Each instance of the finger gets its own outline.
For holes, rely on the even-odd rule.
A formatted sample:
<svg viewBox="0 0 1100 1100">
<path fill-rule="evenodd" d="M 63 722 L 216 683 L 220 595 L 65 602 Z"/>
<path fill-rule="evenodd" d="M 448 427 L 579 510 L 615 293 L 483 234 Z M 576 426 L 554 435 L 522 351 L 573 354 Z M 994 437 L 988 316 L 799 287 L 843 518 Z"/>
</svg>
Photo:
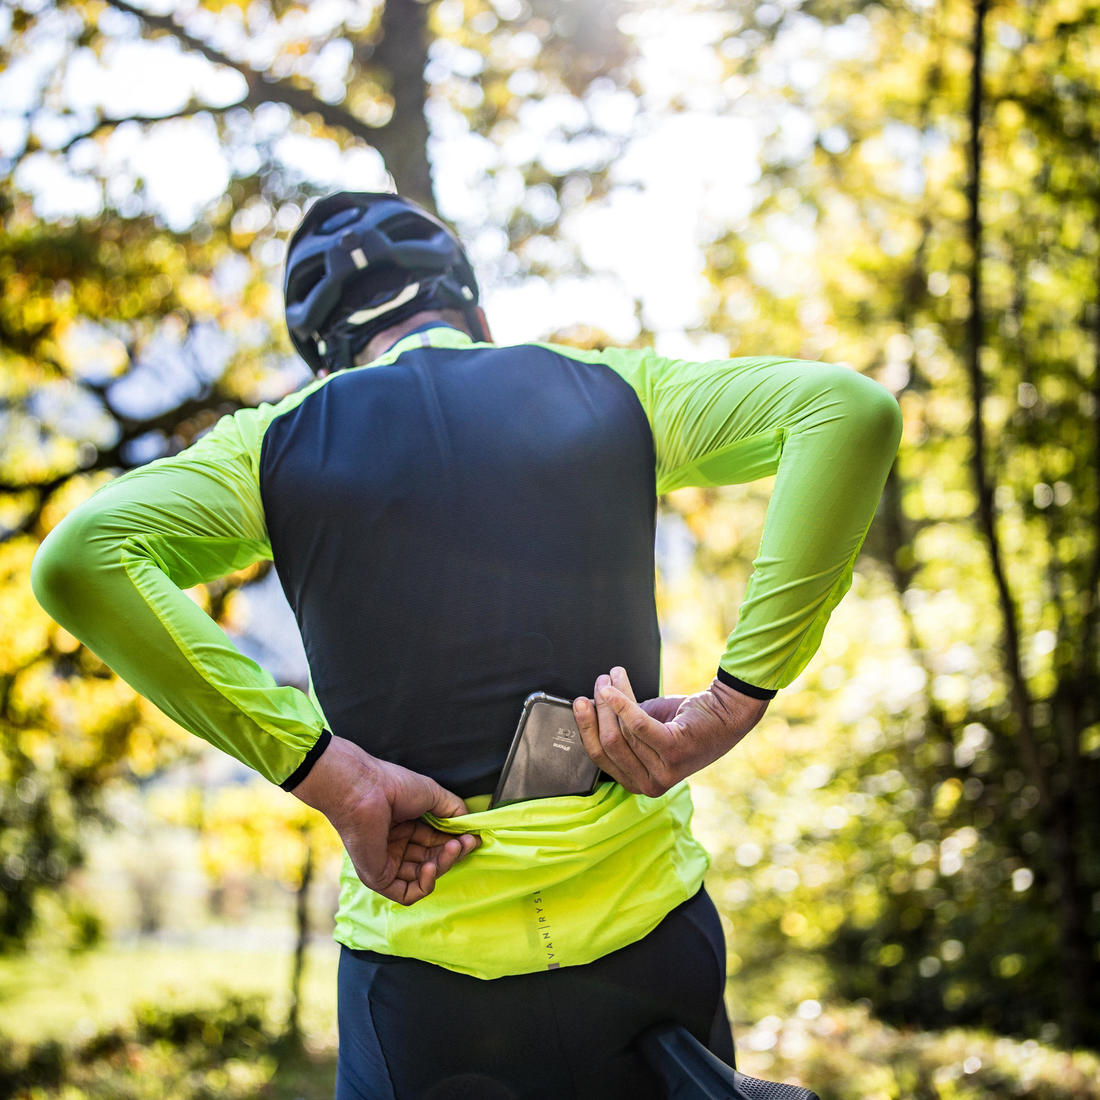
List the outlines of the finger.
<svg viewBox="0 0 1100 1100">
<path fill-rule="evenodd" d="M 422 867 L 429 862 L 436 865 L 436 878 L 445 873 L 479 845 L 479 839 L 471 834 L 460 836 L 445 836 L 442 843 L 428 847 L 418 844 L 407 844 L 395 877 L 407 882 L 417 881 Z"/>
<path fill-rule="evenodd" d="M 621 775 L 620 782 L 630 790 L 636 792 L 644 791 L 648 778 L 647 770 L 638 758 L 624 733 L 612 701 L 617 698 L 626 699 L 613 685 L 608 676 L 602 676 L 597 680 L 596 695 L 596 711 L 600 743 L 607 757 Z"/>
<path fill-rule="evenodd" d="M 612 685 L 632 700 L 636 699 L 627 674 L 625 669 L 620 666 L 616 666 L 610 670 L 610 678 Z"/>
<path fill-rule="evenodd" d="M 405 844 L 400 854 L 403 860 L 420 863 L 431 857 L 434 849 L 440 846 L 434 845 L 427 845 L 410 842 Z"/>
<path fill-rule="evenodd" d="M 436 864 L 432 862 L 428 862 L 421 865 L 418 883 L 419 891 L 419 896 L 412 900 L 420 900 L 433 892 L 438 871 Z M 412 904 L 411 900 L 408 904 Z"/>
<path fill-rule="evenodd" d="M 662 760 L 650 744 L 642 739 L 646 736 L 648 724 L 643 722 L 636 709 L 632 707 L 625 714 L 615 708 L 620 720 L 620 725 L 635 754 L 651 774 L 655 766 L 660 766 Z M 624 696 L 648 717 L 654 718 L 662 726 L 666 720 L 652 715 L 646 704 L 638 704 L 627 674 L 624 668 L 617 666 L 611 669 L 610 676 L 612 688 Z M 615 707 L 615 697 L 612 695 L 612 706 Z M 642 729 L 636 729 L 641 724 Z"/>
<path fill-rule="evenodd" d="M 454 860 L 459 860 L 478 848 L 482 842 L 480 836 L 470 833 L 448 836 L 444 845 L 444 849 L 449 854 L 454 852 Z M 433 855 L 438 855 L 438 849 Z"/>
<path fill-rule="evenodd" d="M 437 876 L 445 873 L 451 869 L 466 853 L 464 846 L 457 837 L 452 837 L 440 848 L 433 852 L 431 859 L 437 866 Z"/>
<path fill-rule="evenodd" d="M 428 858 L 438 859 L 443 851 L 455 853 L 451 865 L 465 857 L 481 845 L 481 838 L 474 834 L 462 834 L 457 836 L 448 834 L 443 840 L 443 845 L 434 845 L 428 854 Z"/>
<path fill-rule="evenodd" d="M 401 882 L 410 883 L 418 882 L 420 871 L 424 863 L 423 860 L 408 859 L 401 862 L 396 871 L 395 879 Z"/>
<path fill-rule="evenodd" d="M 618 763 L 609 756 L 601 739 L 597 710 L 592 700 L 585 697 L 580 697 L 574 701 L 574 713 L 585 750 L 590 759 L 604 772 L 629 790 L 633 790 L 633 777 L 619 767 Z M 597 681 L 597 692 L 601 681 Z"/>
<path fill-rule="evenodd" d="M 626 742 L 645 771 L 648 782 L 639 792 L 648 795 L 663 793 L 681 776 L 674 769 L 676 737 L 665 724 L 653 718 L 638 704 L 612 687 L 607 690 L 609 708 L 615 713 Z"/>
<path fill-rule="evenodd" d="M 431 881 L 431 888 L 425 891 L 419 879 L 409 882 L 401 880 L 396 880 L 387 887 L 376 891 L 384 897 L 404 906 L 411 905 L 427 896 L 434 888 L 434 877 Z"/>
<path fill-rule="evenodd" d="M 619 777 L 611 770 L 611 763 L 607 758 L 599 739 L 598 723 L 595 708 L 592 701 L 586 697 L 578 697 L 573 704 L 573 710 L 584 749 L 591 760 L 618 781 Z"/>
<path fill-rule="evenodd" d="M 666 724 L 652 717 L 635 701 L 613 686 L 609 686 L 605 691 L 606 709 L 609 713 L 614 715 L 619 726 L 629 740 L 632 747 L 643 745 L 659 756 L 675 739 Z"/>
<path fill-rule="evenodd" d="M 417 844 L 427 850 L 431 850 L 439 847 L 456 838 L 455 834 L 438 830 L 428 823 L 420 820 L 409 824 L 411 828 L 409 833 L 402 838 L 406 845 Z M 396 834 L 391 832 L 391 841 Z"/>
<path fill-rule="evenodd" d="M 381 895 L 402 905 L 411 905 L 432 893 L 439 876 L 479 846 L 481 839 L 472 834 L 464 834 L 457 837 L 449 836 L 446 843 L 436 850 L 428 850 L 426 859 L 404 859 L 399 861 L 395 872 L 385 887 L 363 880 L 365 885 Z"/>
</svg>

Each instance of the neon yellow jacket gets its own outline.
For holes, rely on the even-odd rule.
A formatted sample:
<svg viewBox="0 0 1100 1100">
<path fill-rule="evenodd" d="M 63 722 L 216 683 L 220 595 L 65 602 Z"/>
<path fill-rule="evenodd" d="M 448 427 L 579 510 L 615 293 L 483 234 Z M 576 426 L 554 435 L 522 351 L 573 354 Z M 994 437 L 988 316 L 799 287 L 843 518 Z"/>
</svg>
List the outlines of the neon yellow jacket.
<svg viewBox="0 0 1100 1100">
<path fill-rule="evenodd" d="M 271 426 L 309 402 L 324 401 L 342 377 L 403 366 L 426 349 L 448 349 L 455 357 L 478 351 L 466 335 L 441 325 L 410 334 L 373 364 L 316 381 L 282 401 L 229 415 L 187 451 L 123 475 L 94 494 L 51 532 L 35 559 L 32 580 L 37 598 L 54 618 L 175 720 L 276 783 L 292 788 L 326 744 L 328 726 L 316 694 L 280 685 L 241 652 L 183 590 L 274 555 L 264 512 L 263 444 Z M 756 358 L 700 363 L 671 360 L 645 350 L 540 347 L 568 369 L 610 371 L 632 390 L 652 435 L 656 490 L 741 483 L 776 474 L 755 571 L 718 668 L 728 682 L 766 697 L 790 682 L 816 651 L 829 615 L 851 583 L 852 570 L 898 445 L 901 419 L 896 402 L 881 386 L 845 368 L 788 359 Z M 684 786 L 651 801 L 606 784 L 587 800 L 553 800 L 473 815 L 461 827 L 483 831 L 483 848 L 446 875 L 430 898 L 405 910 L 373 895 L 345 868 L 337 937 L 345 944 L 416 956 L 486 977 L 584 961 L 641 937 L 700 885 L 707 860 L 689 831 L 690 799 Z M 547 961 L 543 937 L 531 934 L 535 895 L 554 904 L 559 958 Z M 498 349 L 518 360 L 537 346 Z"/>
</svg>

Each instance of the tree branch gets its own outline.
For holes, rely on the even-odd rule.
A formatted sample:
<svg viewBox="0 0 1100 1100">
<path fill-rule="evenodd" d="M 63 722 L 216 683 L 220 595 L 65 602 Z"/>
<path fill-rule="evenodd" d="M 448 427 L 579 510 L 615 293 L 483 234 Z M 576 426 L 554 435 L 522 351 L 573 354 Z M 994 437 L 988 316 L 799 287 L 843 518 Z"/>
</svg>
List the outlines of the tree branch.
<svg viewBox="0 0 1100 1100">
<path fill-rule="evenodd" d="M 33 490 L 46 497 L 73 476 L 123 467 L 122 451 L 126 444 L 152 431 L 170 432 L 184 420 L 216 408 L 219 416 L 237 411 L 242 407 L 240 402 L 230 397 L 212 401 L 210 393 L 186 400 L 169 410 L 148 419 L 136 419 L 123 416 L 108 407 L 121 429 L 119 439 L 112 447 L 98 450 L 95 460 L 87 466 L 77 467 L 38 481 L 14 481 L 0 480 L 0 492 L 15 493 Z"/>
<path fill-rule="evenodd" d="M 65 154 L 80 141 L 90 139 L 104 129 L 113 128 L 127 122 L 135 122 L 141 124 L 151 124 L 176 119 L 192 117 L 205 112 L 212 115 L 221 114 L 246 106 L 248 102 L 247 96 L 230 104 L 219 106 L 213 106 L 193 100 L 179 111 L 161 115 L 129 115 L 115 118 L 105 117 L 99 119 L 90 129 L 73 136 L 55 151 Z"/>
<path fill-rule="evenodd" d="M 286 78 L 279 78 L 255 69 L 246 62 L 231 57 L 191 34 L 170 16 L 148 12 L 123 0 L 104 0 L 110 7 L 134 16 L 148 29 L 170 35 L 188 49 L 197 52 L 213 63 L 232 68 L 244 78 L 249 92 L 238 105 L 257 105 L 264 102 L 281 102 L 300 114 L 318 114 L 326 124 L 342 129 L 371 145 L 390 123 L 375 127 L 370 126 L 338 104 L 327 103 L 310 90 Z"/>
</svg>

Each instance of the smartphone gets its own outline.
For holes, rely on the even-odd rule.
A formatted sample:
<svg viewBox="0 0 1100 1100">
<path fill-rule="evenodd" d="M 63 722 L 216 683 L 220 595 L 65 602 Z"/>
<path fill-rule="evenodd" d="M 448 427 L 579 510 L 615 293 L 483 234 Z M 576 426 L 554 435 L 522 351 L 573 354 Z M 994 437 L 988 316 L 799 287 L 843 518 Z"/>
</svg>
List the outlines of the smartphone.
<svg viewBox="0 0 1100 1100">
<path fill-rule="evenodd" d="M 585 795 L 594 792 L 600 770 L 586 754 L 573 713 L 571 701 L 536 691 L 525 700 L 515 735 L 498 784 L 490 802 L 490 808 L 527 800 L 564 795 Z"/>
</svg>

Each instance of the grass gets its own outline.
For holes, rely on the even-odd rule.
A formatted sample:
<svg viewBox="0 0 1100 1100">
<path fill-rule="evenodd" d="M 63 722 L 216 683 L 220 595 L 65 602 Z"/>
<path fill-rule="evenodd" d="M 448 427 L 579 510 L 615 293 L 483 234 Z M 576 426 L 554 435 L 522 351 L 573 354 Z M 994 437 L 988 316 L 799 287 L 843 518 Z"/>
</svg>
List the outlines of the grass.
<svg viewBox="0 0 1100 1100">
<path fill-rule="evenodd" d="M 337 952 L 331 943 L 312 946 L 306 971 L 302 1018 L 305 1041 L 300 1047 L 279 1041 L 285 1020 L 290 956 L 285 950 L 154 945 L 108 946 L 77 956 L 43 953 L 0 961 L 0 1095 L 30 1100 L 331 1100 L 335 1073 L 335 987 Z M 892 1028 L 873 1018 L 865 1008 L 805 1001 L 785 1017 L 772 1015 L 737 1030 L 739 1068 L 756 1077 L 809 1085 L 826 1100 L 1100 1100 L 1100 1058 L 973 1031 L 926 1032 Z"/>
<path fill-rule="evenodd" d="M 301 1022 L 305 1040 L 301 1048 L 278 1043 L 286 1018 L 291 957 L 287 951 L 135 943 L 131 946 L 111 945 L 78 955 L 44 951 L 21 957 L 0 959 L 0 1048 L 8 1040 L 8 1060 L 0 1049 L 0 1094 L 27 1100 L 203 1100 L 247 1100 L 331 1100 L 335 1075 L 335 1001 L 337 949 L 331 942 L 311 945 L 304 974 Z M 5 1068 L 35 1066 L 5 1082 Z M 258 1023 L 247 1024 L 253 1012 Z"/>
<path fill-rule="evenodd" d="M 16 1040 L 35 1041 L 52 1038 L 64 1042 L 86 1038 L 99 1031 L 130 1024 L 135 1007 L 146 1002 L 174 1010 L 219 1004 L 230 994 L 260 994 L 268 1003 L 274 1024 L 285 1019 L 291 963 L 289 952 L 252 949 L 162 945 L 139 943 L 132 946 L 112 945 L 76 955 L 45 951 L 22 957 L 0 959 L 0 1034 Z M 310 946 L 303 981 L 302 1027 L 317 1046 L 335 1047 L 335 1001 L 337 950 L 334 944 L 318 943 Z"/>
</svg>

